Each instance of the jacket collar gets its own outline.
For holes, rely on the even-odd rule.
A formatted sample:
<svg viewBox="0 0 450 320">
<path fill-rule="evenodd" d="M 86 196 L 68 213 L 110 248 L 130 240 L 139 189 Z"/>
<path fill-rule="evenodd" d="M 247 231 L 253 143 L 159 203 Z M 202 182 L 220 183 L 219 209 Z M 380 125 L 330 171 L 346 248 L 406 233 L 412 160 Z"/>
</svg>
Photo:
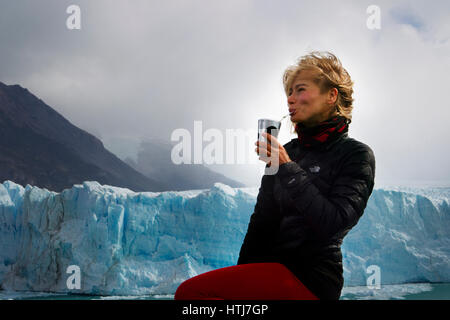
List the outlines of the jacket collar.
<svg viewBox="0 0 450 320">
<path fill-rule="evenodd" d="M 295 158 L 298 156 L 301 150 L 321 151 L 325 151 L 329 150 L 332 146 L 341 141 L 348 138 L 348 132 L 345 132 L 335 139 L 331 140 L 332 141 L 327 141 L 322 144 L 317 146 L 307 147 L 301 147 L 298 138 L 294 138 L 289 142 L 285 145 L 286 150 L 288 150 L 288 154 L 293 156 Z"/>
</svg>

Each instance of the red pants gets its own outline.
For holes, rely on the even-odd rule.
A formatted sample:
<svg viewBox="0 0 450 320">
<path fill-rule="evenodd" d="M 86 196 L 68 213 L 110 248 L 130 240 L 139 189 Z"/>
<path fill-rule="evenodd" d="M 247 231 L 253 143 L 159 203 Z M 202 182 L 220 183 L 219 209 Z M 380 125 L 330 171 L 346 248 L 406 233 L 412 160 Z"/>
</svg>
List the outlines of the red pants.
<svg viewBox="0 0 450 320">
<path fill-rule="evenodd" d="M 318 300 L 318 298 L 311 292 L 296 278 L 294 274 L 283 265 L 278 263 L 251 263 L 217 269 L 198 275 L 183 282 L 177 289 L 175 296 L 175 300 Z"/>
</svg>

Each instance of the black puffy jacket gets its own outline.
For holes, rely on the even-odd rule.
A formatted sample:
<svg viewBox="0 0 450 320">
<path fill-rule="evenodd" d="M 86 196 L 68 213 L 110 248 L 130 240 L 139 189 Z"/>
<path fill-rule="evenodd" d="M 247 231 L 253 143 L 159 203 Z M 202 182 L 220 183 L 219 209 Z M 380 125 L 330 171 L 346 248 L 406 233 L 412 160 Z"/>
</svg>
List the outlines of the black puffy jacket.
<svg viewBox="0 0 450 320">
<path fill-rule="evenodd" d="M 292 161 L 281 165 L 276 175 L 263 175 L 256 204 L 248 226 L 248 230 L 241 248 L 238 264 L 261 262 L 280 262 L 290 269 L 305 286 L 321 299 L 332 300 L 339 299 L 344 282 L 343 277 L 342 256 L 340 248 L 343 238 L 358 221 L 362 215 L 374 186 L 375 162 L 373 151 L 365 144 L 349 137 L 346 132 L 332 141 L 328 141 L 317 147 L 302 147 L 297 138 L 283 145 Z"/>
</svg>

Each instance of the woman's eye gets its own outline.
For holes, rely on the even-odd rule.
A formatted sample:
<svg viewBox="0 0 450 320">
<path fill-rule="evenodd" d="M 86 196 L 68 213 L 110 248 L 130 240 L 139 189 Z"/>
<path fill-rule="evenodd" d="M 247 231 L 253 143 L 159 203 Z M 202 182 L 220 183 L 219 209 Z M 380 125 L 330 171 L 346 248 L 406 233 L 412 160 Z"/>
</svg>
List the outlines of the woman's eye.
<svg viewBox="0 0 450 320">
<path fill-rule="evenodd" d="M 303 90 L 305 89 L 303 88 L 299 88 L 298 87 L 297 92 L 299 92 Z"/>
</svg>

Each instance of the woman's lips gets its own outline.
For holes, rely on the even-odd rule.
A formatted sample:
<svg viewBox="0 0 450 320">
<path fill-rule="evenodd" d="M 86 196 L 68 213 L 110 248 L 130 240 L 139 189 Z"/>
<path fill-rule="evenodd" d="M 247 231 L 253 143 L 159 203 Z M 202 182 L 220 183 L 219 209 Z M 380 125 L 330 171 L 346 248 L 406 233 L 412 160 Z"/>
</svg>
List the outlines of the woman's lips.
<svg viewBox="0 0 450 320">
<path fill-rule="evenodd" d="M 289 110 L 290 117 L 291 116 L 293 116 L 296 112 L 296 110 Z"/>
</svg>

